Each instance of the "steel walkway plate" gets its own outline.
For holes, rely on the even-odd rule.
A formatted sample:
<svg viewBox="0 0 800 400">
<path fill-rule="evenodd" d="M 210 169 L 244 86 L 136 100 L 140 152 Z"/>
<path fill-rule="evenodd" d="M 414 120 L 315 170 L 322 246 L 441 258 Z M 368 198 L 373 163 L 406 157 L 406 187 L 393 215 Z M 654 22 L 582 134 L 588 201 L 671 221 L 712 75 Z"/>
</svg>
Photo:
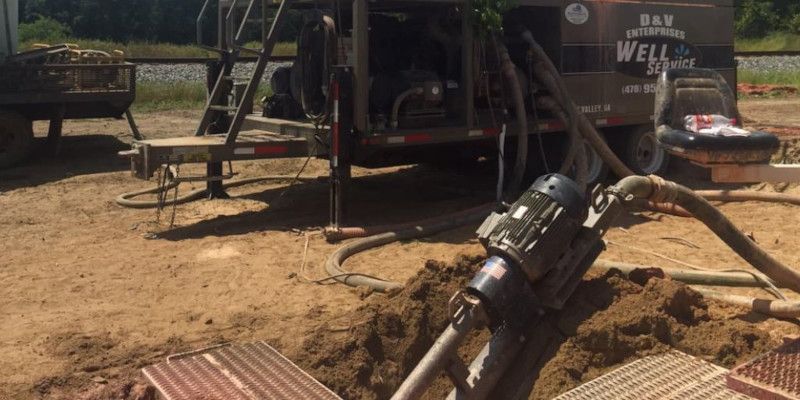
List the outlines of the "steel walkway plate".
<svg viewBox="0 0 800 400">
<path fill-rule="evenodd" d="M 288 400 L 292 399 L 325 400 L 341 400 L 338 396 L 321 384 L 263 341 L 251 344 L 226 346 L 147 367 L 142 370 L 145 376 L 165 400 Z"/>
<path fill-rule="evenodd" d="M 800 399 L 800 340 L 794 340 L 739 367 L 735 368 L 727 378 L 728 387 L 759 399 L 781 400 Z"/>
<path fill-rule="evenodd" d="M 556 400 L 750 400 L 750 397 L 740 394 L 726 387 L 725 378 L 728 370 L 699 359 L 677 351 L 672 351 L 661 355 L 643 358 L 600 377 L 557 397 Z"/>
</svg>

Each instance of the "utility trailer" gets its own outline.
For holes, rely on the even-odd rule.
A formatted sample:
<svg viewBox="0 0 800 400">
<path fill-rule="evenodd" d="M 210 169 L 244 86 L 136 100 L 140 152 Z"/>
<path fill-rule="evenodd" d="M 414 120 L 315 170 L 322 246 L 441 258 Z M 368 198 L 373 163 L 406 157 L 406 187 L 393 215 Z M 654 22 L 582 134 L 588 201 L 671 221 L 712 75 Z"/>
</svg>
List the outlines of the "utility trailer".
<svg viewBox="0 0 800 400">
<path fill-rule="evenodd" d="M 208 196 L 222 195 L 223 161 L 312 156 L 331 160 L 331 224 L 338 225 L 341 215 L 343 186 L 347 183 L 351 166 L 375 167 L 430 161 L 446 162 L 498 155 L 499 135 L 515 135 L 515 123 L 505 114 L 508 102 L 496 60 L 492 61 L 494 51 L 473 35 L 470 3 L 456 0 L 380 1 L 218 0 L 218 37 L 215 49 L 221 55 L 210 84 L 208 103 L 194 137 L 137 141 L 124 156 L 131 158 L 133 175 L 146 180 L 165 164 L 208 163 Z M 736 72 L 733 50 L 733 1 L 590 1 L 518 0 L 515 9 L 504 16 L 504 41 L 523 87 L 531 135 L 542 134 L 546 142 L 566 142 L 563 122 L 536 104 L 543 90 L 531 84 L 530 56 L 518 32 L 528 30 L 555 63 L 579 109 L 593 121 L 619 155 L 638 174 L 658 173 L 665 168 L 669 156 L 660 146 L 653 129 L 654 96 L 658 74 L 670 68 L 710 68 L 719 71 L 735 88 Z M 294 66 L 280 69 L 270 78 L 275 95 L 265 104 L 264 114 L 251 114 L 250 107 L 277 38 L 277 34 L 297 11 L 305 15 Z M 232 68 L 242 53 L 258 55 L 257 67 L 241 96 L 233 96 Z M 257 20 L 263 24 L 261 49 L 243 48 L 248 25 Z M 590 179 L 602 180 L 606 169 L 598 157 L 590 153 Z M 541 164 L 536 139 L 531 141 L 529 164 Z M 214 5 L 208 0 L 198 20 L 198 41 L 202 43 L 200 22 Z M 547 157 L 558 163 L 560 148 L 556 145 L 547 147 Z"/>
<path fill-rule="evenodd" d="M 0 58 L 0 168 L 9 166 L 25 158 L 31 149 L 33 141 L 32 120 L 50 120 L 48 142 L 57 153 L 63 120 L 88 118 L 119 117 L 126 113 L 135 98 L 135 65 L 124 61 L 123 57 L 76 50 L 73 46 L 63 45 L 45 47 L 17 53 L 17 35 L 18 7 L 17 0 L 0 0 Z"/>
</svg>

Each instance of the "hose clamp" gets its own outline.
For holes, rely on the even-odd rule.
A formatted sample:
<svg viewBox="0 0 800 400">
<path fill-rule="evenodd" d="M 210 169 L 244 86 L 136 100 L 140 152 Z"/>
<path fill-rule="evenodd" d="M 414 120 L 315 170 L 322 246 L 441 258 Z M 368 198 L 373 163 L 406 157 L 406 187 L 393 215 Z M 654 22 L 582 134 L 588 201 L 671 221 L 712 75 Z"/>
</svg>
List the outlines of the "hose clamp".
<svg viewBox="0 0 800 400">
<path fill-rule="evenodd" d="M 673 182 L 656 175 L 649 175 L 648 178 L 651 181 L 653 190 L 649 200 L 655 203 L 675 203 L 678 196 L 678 188 L 677 184 Z"/>
</svg>

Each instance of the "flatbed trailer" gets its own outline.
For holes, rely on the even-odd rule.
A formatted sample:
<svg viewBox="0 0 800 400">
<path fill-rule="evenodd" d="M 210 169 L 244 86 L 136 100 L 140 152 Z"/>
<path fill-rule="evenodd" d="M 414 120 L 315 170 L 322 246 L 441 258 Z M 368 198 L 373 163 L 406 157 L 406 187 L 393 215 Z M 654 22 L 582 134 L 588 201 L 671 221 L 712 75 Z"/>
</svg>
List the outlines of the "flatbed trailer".
<svg viewBox="0 0 800 400">
<path fill-rule="evenodd" d="M 285 0 L 279 3 L 265 0 L 219 0 L 218 5 L 218 74 L 211 79 L 209 101 L 194 137 L 138 141 L 124 155 L 131 158 L 134 175 L 147 180 L 164 164 L 208 162 L 209 195 L 219 194 L 222 161 L 314 156 L 331 160 L 333 198 L 340 196 L 351 166 L 375 167 L 465 157 L 496 156 L 500 132 L 512 138 L 517 130 L 512 119 L 503 119 L 501 102 L 495 93 L 500 71 L 475 60 L 482 48 L 472 31 L 469 2 L 446 0 L 424 1 L 379 1 L 355 0 L 348 2 Z M 506 45 L 515 64 L 524 66 L 527 54 L 522 42 L 510 33 L 517 24 L 529 30 L 556 65 L 579 109 L 602 131 L 611 145 L 636 173 L 647 174 L 662 172 L 669 158 L 660 146 L 653 129 L 654 96 L 658 75 L 668 68 L 709 68 L 717 70 L 735 87 L 736 71 L 733 48 L 733 1 L 594 1 L 520 0 L 504 19 Z M 317 15 L 322 24 L 341 19 L 341 26 L 336 26 L 336 58 L 325 71 L 334 76 L 325 98 L 327 118 L 314 122 L 307 118 L 270 118 L 247 112 L 272 52 L 278 33 L 287 22 L 290 9 Z M 398 53 L 394 60 L 405 64 L 403 57 L 419 58 L 417 54 L 429 55 L 427 75 L 411 95 L 414 100 L 403 104 L 400 96 L 393 97 L 395 108 L 391 111 L 376 110 L 375 98 L 383 94 L 375 82 L 390 74 L 375 58 L 392 60 L 384 46 Z M 553 115 L 535 106 L 536 90 L 530 90 L 529 135 L 563 132 L 564 124 Z M 231 102 L 233 82 L 230 72 L 240 55 L 257 54 L 257 68 L 238 100 Z M 263 24 L 262 49 L 244 49 L 242 31 L 260 7 Z M 434 35 L 414 33 L 413 26 L 425 32 L 425 21 L 433 21 L 450 35 L 444 39 L 433 39 Z M 600 181 L 606 171 L 596 155 L 590 154 L 591 179 Z M 395 38 L 380 27 L 390 24 L 400 27 Z M 423 46 L 438 41 L 436 50 L 426 52 Z M 198 21 L 212 8 L 208 0 Z M 537 158 L 538 152 L 530 151 L 531 158 Z"/>
<path fill-rule="evenodd" d="M 127 62 L 120 56 L 114 57 L 98 56 L 94 53 L 80 51 L 68 45 L 47 46 L 23 52 L 17 52 L 18 0 L 0 0 L 0 168 L 8 167 L 25 158 L 32 148 L 33 140 L 32 122 L 38 120 L 49 120 L 48 141 L 54 153 L 58 151 L 63 120 L 89 118 L 120 117 L 126 112 L 135 99 L 136 65 Z"/>
</svg>

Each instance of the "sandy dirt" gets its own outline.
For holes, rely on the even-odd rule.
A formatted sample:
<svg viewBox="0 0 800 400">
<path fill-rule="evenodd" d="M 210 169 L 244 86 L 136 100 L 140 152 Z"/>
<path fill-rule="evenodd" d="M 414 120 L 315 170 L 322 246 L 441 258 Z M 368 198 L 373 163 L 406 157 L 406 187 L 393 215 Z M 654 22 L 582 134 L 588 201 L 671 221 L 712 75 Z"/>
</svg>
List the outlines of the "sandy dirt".
<svg viewBox="0 0 800 400">
<path fill-rule="evenodd" d="M 137 369 L 175 353 L 225 342 L 265 340 L 305 367 L 313 368 L 314 337 L 325 327 L 345 328 L 344 337 L 360 322 L 361 310 L 383 297 L 336 285 L 319 286 L 301 282 L 297 277 L 304 254 L 307 260 L 304 275 L 323 277 L 323 261 L 337 247 L 325 242 L 318 231 L 327 221 L 327 187 L 323 182 L 292 186 L 264 183 L 231 190 L 232 199 L 197 202 L 177 207 L 174 228 L 168 228 L 170 209 L 156 222 L 156 212 L 121 208 L 114 203 L 115 195 L 152 186 L 129 176 L 127 163 L 114 155 L 132 140 L 123 121 L 94 120 L 67 123 L 61 156 L 53 157 L 42 152 L 27 164 L 0 172 L 0 294 L 0 350 L 0 399 L 58 398 L 135 399 L 143 392 Z M 427 218 L 491 201 L 494 183 L 491 170 L 443 171 L 421 165 L 381 170 L 356 169 L 351 222 L 372 225 Z M 611 243 L 604 259 L 654 265 L 677 266 L 638 249 L 647 249 L 703 267 L 717 269 L 748 267 L 698 222 L 657 214 L 641 214 L 623 219 L 608 235 Z M 417 241 L 394 244 L 358 255 L 346 265 L 351 270 L 403 281 L 418 275 L 429 259 L 449 264 L 458 253 L 478 259 L 483 252 L 469 227 Z M 791 265 L 800 265 L 800 214 L 794 206 L 748 203 L 722 205 L 722 210 L 777 258 Z M 784 139 L 800 138 L 800 102 L 794 98 L 744 101 L 741 106 L 750 127 L 778 126 L 791 130 Z M 189 135 L 197 117 L 195 111 L 169 111 L 137 116 L 142 131 L 150 137 Z M 752 323 L 759 332 L 774 341 L 797 332 L 796 326 L 735 309 L 708 304 L 710 320 Z M 241 177 L 297 173 L 305 160 L 237 163 Z M 303 175 L 326 175 L 328 162 L 313 160 Z M 756 189 L 800 194 L 800 188 L 757 184 Z M 694 352 L 713 359 L 714 350 L 697 348 Z M 759 291 L 736 290 L 740 293 L 767 296 Z M 580 374 L 594 377 L 593 369 Z M 437 303 L 449 296 L 435 296 Z M 710 184 L 690 182 L 698 187 Z"/>
</svg>

